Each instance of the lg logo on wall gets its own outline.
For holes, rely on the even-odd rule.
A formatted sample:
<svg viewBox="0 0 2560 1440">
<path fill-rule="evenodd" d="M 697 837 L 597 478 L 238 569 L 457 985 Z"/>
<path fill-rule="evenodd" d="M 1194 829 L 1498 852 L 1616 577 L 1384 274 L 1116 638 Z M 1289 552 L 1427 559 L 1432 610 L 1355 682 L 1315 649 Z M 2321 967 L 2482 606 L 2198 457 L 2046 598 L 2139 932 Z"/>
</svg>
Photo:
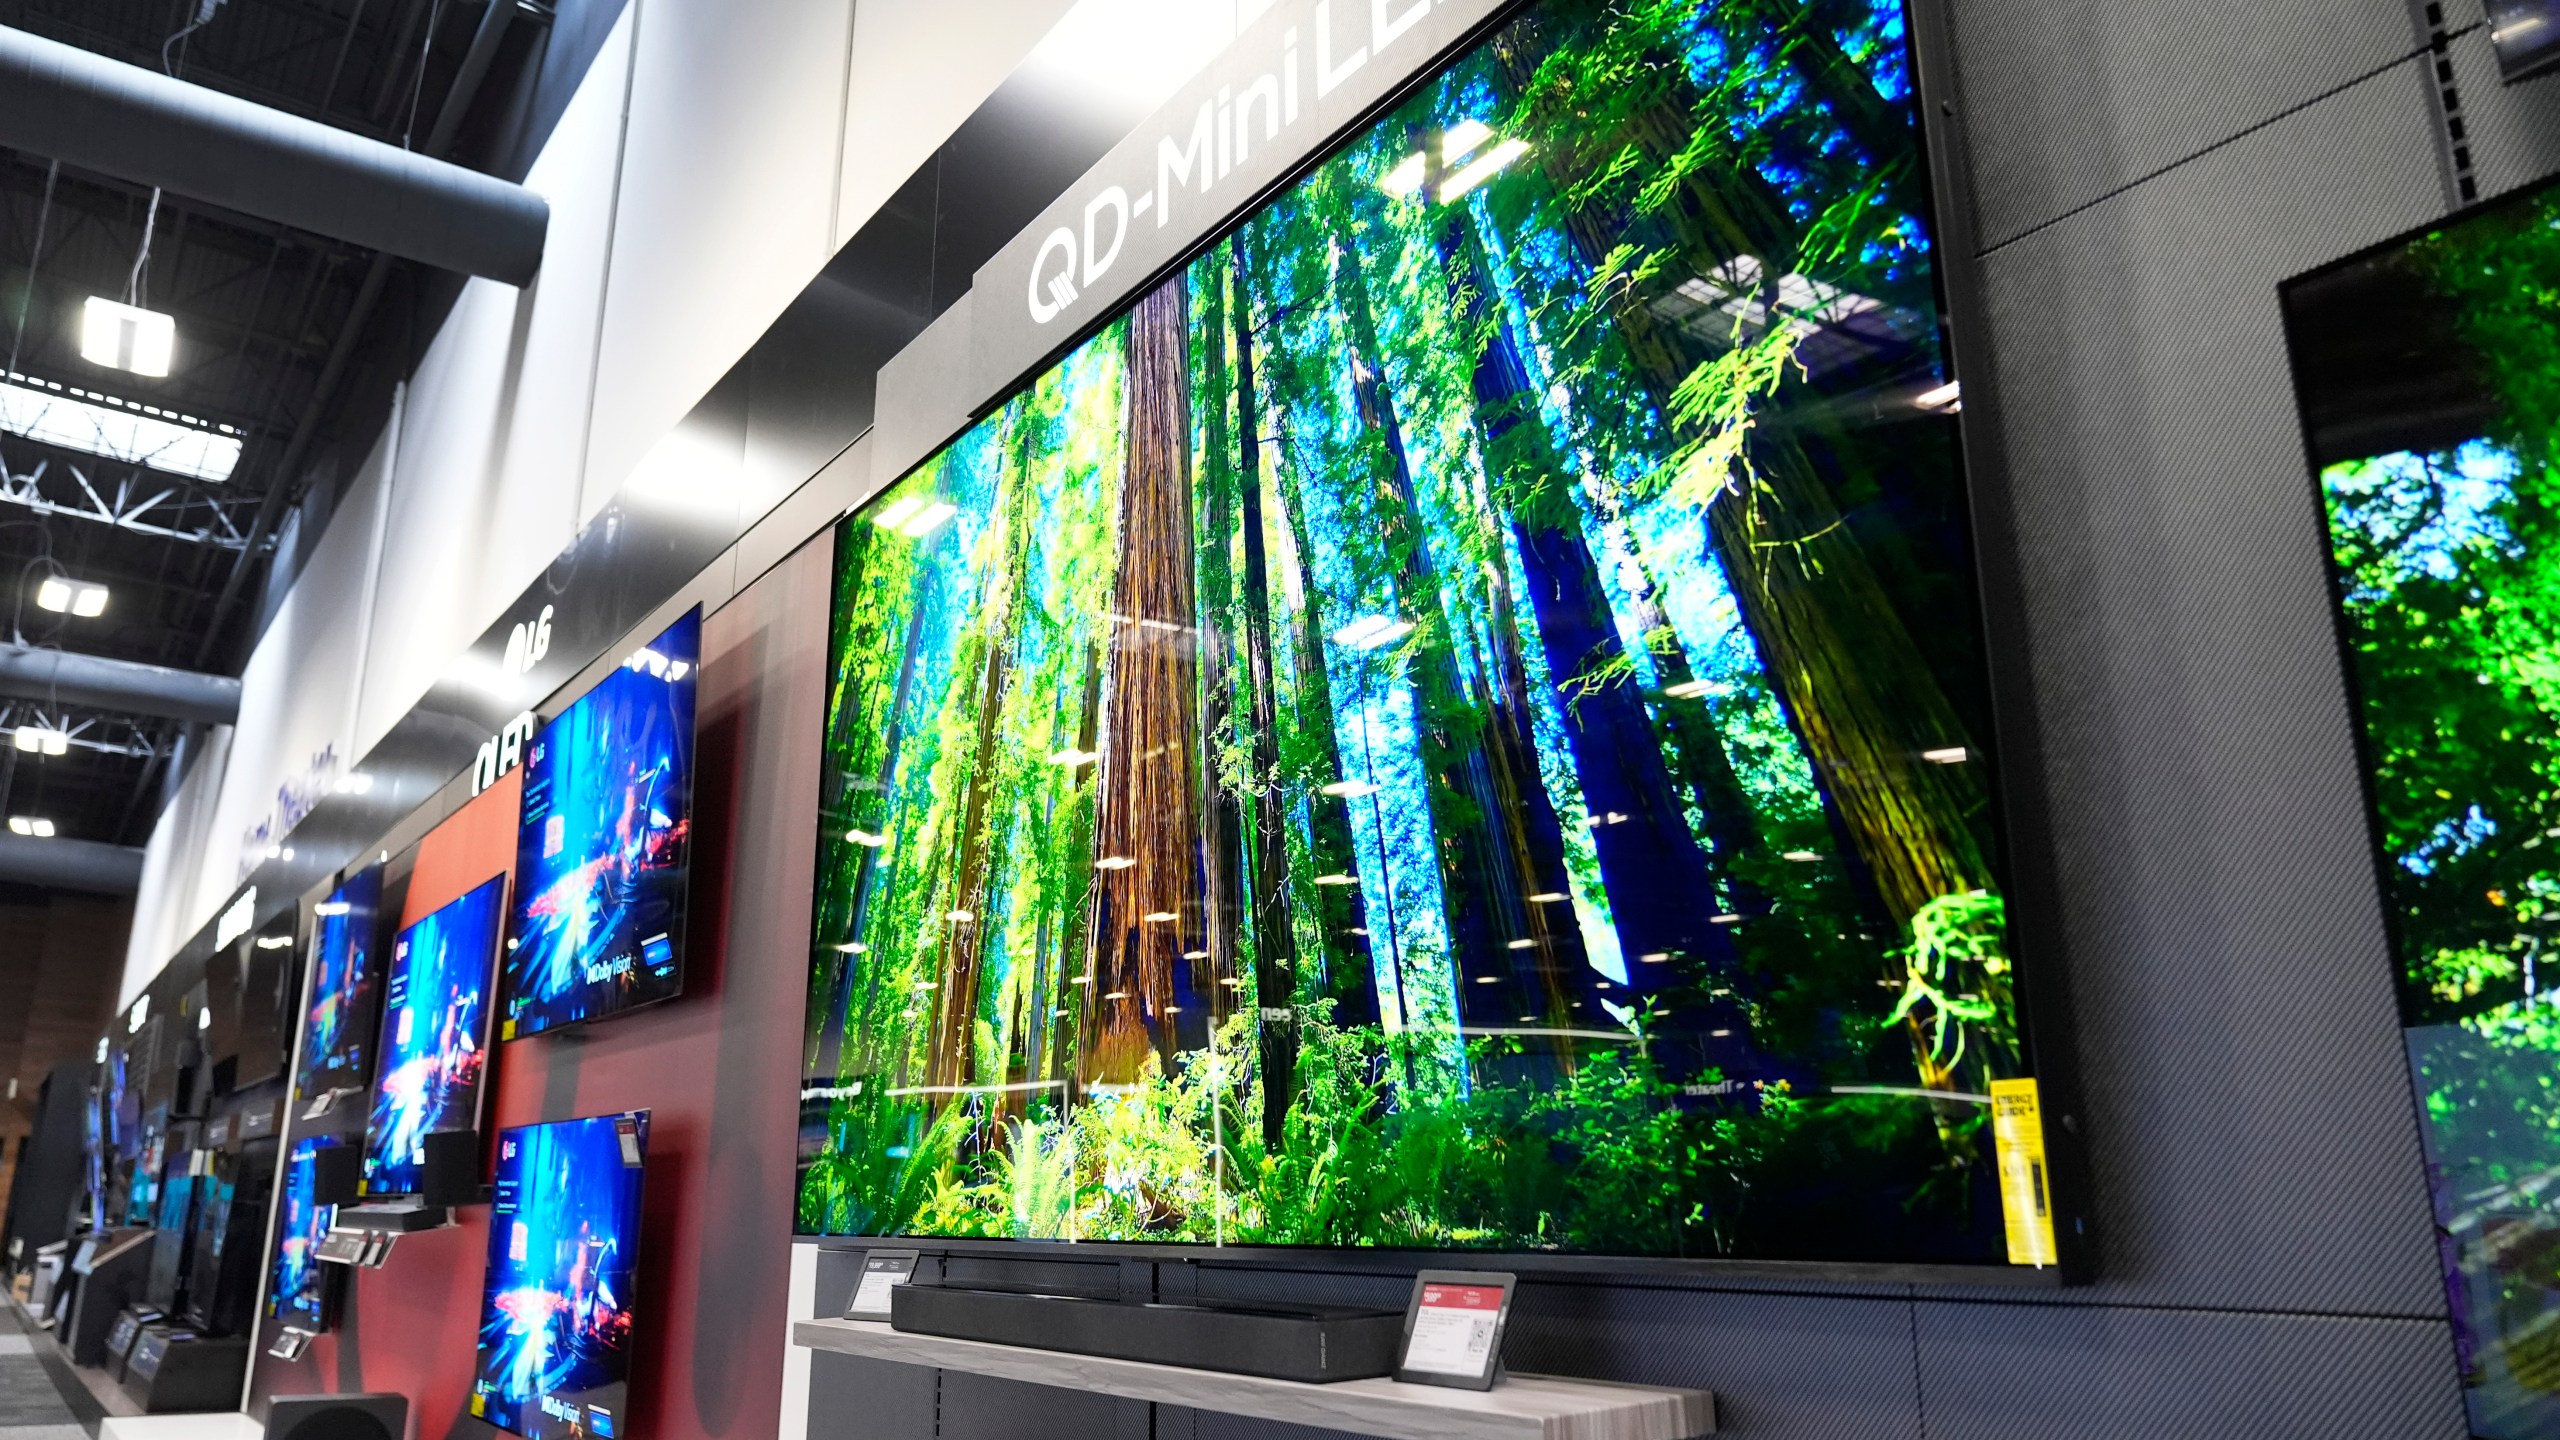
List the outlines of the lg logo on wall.
<svg viewBox="0 0 2560 1440">
<path fill-rule="evenodd" d="M 539 726 L 533 711 L 525 710 L 507 722 L 498 733 L 479 746 L 473 773 L 473 794 L 482 793 L 521 763 L 524 744 Z M 555 607 L 546 605 L 533 620 L 518 623 L 511 630 L 502 662 L 504 676 L 511 682 L 521 681 L 549 654 Z"/>
</svg>

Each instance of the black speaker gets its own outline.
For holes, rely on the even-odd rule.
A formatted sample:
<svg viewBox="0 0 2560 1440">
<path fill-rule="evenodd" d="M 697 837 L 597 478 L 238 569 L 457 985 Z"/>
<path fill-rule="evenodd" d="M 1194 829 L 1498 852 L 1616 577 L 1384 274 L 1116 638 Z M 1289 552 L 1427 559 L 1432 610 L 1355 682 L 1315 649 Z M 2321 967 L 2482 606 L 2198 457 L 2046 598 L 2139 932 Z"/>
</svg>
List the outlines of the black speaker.
<svg viewBox="0 0 2560 1440">
<path fill-rule="evenodd" d="M 360 1187 L 363 1148 L 360 1142 L 321 1146 L 313 1152 L 312 1163 L 315 1203 L 322 1206 L 353 1206 L 361 1201 Z"/>
<path fill-rule="evenodd" d="M 394 1393 L 352 1393 L 271 1397 L 267 1414 L 264 1440 L 404 1440 L 408 1405 L 407 1397 Z"/>
<path fill-rule="evenodd" d="M 426 1205 L 448 1207 L 481 1203 L 484 1199 L 480 1178 L 480 1137 L 476 1130 L 435 1132 L 423 1137 L 420 1194 Z"/>
</svg>

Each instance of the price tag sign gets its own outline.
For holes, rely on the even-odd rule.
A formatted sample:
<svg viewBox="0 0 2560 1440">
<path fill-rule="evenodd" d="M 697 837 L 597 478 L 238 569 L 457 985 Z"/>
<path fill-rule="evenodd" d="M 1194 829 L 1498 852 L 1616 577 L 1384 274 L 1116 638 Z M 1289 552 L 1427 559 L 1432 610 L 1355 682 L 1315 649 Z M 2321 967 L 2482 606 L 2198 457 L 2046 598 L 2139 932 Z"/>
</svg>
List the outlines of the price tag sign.
<svg viewBox="0 0 2560 1440">
<path fill-rule="evenodd" d="M 1404 1345 L 1395 1380 L 1487 1391 L 1496 1382 L 1501 1370 L 1501 1341 L 1516 1278 L 1506 1273 L 1423 1271 L 1418 1275 L 1406 1322 Z"/>
<path fill-rule="evenodd" d="M 886 1319 L 890 1316 L 892 1288 L 910 1281 L 919 1260 L 919 1252 L 912 1250 L 873 1250 L 866 1253 L 860 1278 L 843 1315 L 847 1319 Z"/>
</svg>

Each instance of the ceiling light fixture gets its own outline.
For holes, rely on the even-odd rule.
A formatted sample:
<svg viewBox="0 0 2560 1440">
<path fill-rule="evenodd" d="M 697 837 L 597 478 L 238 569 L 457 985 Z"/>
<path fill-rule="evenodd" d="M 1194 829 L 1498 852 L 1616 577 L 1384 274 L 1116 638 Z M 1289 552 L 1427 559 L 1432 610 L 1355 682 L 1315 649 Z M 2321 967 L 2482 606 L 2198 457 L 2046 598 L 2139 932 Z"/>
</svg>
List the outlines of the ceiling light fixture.
<svg viewBox="0 0 2560 1440">
<path fill-rule="evenodd" d="M 56 834 L 56 828 L 52 819 L 17 815 L 9 817 L 8 826 L 11 833 L 21 836 L 36 838 L 53 838 Z"/>
<path fill-rule="evenodd" d="M 175 317 L 92 295 L 85 302 L 82 320 L 81 355 L 92 364 L 154 378 L 169 376 L 174 353 Z"/>
<path fill-rule="evenodd" d="M 59 756 L 67 752 L 69 735 L 65 732 L 36 725 L 21 725 L 15 732 L 14 745 L 19 751 Z"/>
<path fill-rule="evenodd" d="M 110 592 L 105 586 L 87 582 L 72 581 L 58 576 L 48 576 L 39 583 L 35 600 L 40 609 L 56 613 L 67 613 L 83 618 L 94 618 L 102 614 L 108 603 Z"/>
</svg>

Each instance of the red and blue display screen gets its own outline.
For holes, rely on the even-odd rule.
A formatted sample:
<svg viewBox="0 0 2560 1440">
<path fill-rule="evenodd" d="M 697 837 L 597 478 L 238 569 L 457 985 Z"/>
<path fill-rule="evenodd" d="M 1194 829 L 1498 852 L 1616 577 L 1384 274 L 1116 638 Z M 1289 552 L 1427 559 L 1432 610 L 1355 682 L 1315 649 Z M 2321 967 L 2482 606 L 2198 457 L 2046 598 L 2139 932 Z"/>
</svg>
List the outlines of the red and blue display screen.
<svg viewBox="0 0 2560 1440">
<path fill-rule="evenodd" d="M 595 1019 L 672 997 L 682 989 L 682 945 L 701 619 L 697 608 L 629 656 L 613 673 L 543 729 L 526 751 L 517 861 L 518 886 L 505 961 L 507 1006 L 500 1037 L 508 1039 Z"/>
<path fill-rule="evenodd" d="M 636 1111 L 508 1129 L 500 1137 L 471 1410 L 500 1428 L 538 1440 L 575 1436 L 611 1440 L 624 1433 L 648 1111 Z"/>
<path fill-rule="evenodd" d="M 385 996 L 380 1069 L 374 1088 L 363 1163 L 363 1191 L 368 1195 L 406 1195 L 420 1191 L 427 1136 L 440 1131 L 476 1129 L 479 1094 L 486 1071 L 492 971 L 506 880 L 498 875 L 400 932 L 393 944 Z"/>
</svg>

